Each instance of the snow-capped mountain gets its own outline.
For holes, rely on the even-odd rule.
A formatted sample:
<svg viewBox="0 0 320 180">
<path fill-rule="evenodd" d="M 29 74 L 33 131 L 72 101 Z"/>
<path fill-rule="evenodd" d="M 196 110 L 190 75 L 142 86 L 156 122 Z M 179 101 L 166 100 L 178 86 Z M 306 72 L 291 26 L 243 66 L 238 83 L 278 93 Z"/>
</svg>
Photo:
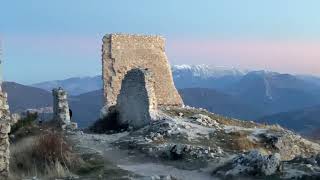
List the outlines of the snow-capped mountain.
<svg viewBox="0 0 320 180">
<path fill-rule="evenodd" d="M 201 65 L 174 65 L 172 68 L 173 77 L 177 88 L 210 88 L 221 89 L 235 83 L 241 79 L 245 75 L 250 71 L 245 70 L 241 70 L 231 67 L 232 68 L 220 66 L 205 65 L 203 64 Z"/>
<path fill-rule="evenodd" d="M 226 76 L 242 76 L 248 73 L 250 71 L 246 70 L 241 70 L 233 67 L 215 66 L 203 64 L 197 65 L 188 65 L 185 64 L 181 65 L 174 65 L 172 68 L 173 74 L 176 74 L 176 76 L 179 76 L 180 73 L 187 74 L 191 75 L 195 77 L 199 77 L 203 79 L 214 78 L 220 78 Z"/>
</svg>

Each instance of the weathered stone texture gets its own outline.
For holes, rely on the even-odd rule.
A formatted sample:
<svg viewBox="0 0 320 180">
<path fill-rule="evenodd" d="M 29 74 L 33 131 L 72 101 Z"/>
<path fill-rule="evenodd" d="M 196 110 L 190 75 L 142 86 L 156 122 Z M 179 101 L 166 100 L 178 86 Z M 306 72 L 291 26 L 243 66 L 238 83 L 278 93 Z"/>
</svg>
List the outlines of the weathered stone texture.
<svg viewBox="0 0 320 180">
<path fill-rule="evenodd" d="M 10 146 L 8 134 L 9 133 L 11 129 L 11 124 L 10 126 L 11 121 L 9 107 L 7 101 L 7 94 L 1 91 L 1 84 L 0 82 L 0 179 L 7 179 L 9 174 L 9 165 L 10 153 L 9 146 Z"/>
<path fill-rule="evenodd" d="M 174 85 L 170 67 L 165 52 L 165 41 L 162 37 L 156 36 L 131 35 L 115 34 L 110 34 L 112 35 L 107 35 L 103 38 L 102 57 L 103 68 L 104 90 L 105 100 L 107 107 L 115 106 L 117 103 L 117 97 L 121 88 L 121 82 L 128 71 L 135 68 L 148 69 L 152 74 L 155 84 L 154 90 L 158 105 L 163 105 L 180 106 L 184 104 L 179 94 Z"/>
<path fill-rule="evenodd" d="M 152 119 L 155 119 L 157 108 L 157 100 L 155 95 L 154 88 L 153 89 L 155 83 L 151 75 L 151 73 L 146 70 L 140 69 L 134 69 L 129 71 L 125 76 L 122 82 L 122 86 L 119 94 L 117 98 L 117 103 L 116 108 L 119 114 L 119 123 L 122 125 L 128 125 L 134 128 L 140 128 L 150 123 Z"/>
<path fill-rule="evenodd" d="M 71 124 L 71 121 L 69 111 L 69 107 L 67 97 L 67 92 L 62 89 L 63 88 L 59 88 L 57 89 L 53 89 L 52 94 L 53 92 L 53 116 L 54 120 L 58 122 L 61 126 L 64 129 Z"/>
</svg>

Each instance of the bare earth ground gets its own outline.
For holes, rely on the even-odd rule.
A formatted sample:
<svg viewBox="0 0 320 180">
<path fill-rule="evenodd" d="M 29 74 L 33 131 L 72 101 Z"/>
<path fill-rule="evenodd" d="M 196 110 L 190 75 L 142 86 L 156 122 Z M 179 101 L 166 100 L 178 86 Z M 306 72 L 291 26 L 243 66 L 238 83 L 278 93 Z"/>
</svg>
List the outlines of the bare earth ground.
<svg viewBox="0 0 320 180">
<path fill-rule="evenodd" d="M 96 152 L 101 154 L 107 165 L 103 170 L 96 172 L 82 179 L 95 179 L 99 178 L 104 179 L 156 179 L 160 177 L 164 178 L 168 178 L 167 176 L 173 177 L 177 179 L 192 180 L 197 179 L 207 180 L 218 179 L 211 176 L 211 169 L 194 170 L 192 171 L 178 169 L 172 166 L 171 166 L 160 160 L 155 161 L 155 159 L 147 157 L 139 152 L 127 150 L 122 150 L 111 144 L 118 140 L 122 137 L 129 135 L 127 132 L 117 134 L 107 135 L 84 134 L 79 132 L 69 136 L 76 145 L 76 149 L 84 153 L 94 153 Z"/>
</svg>

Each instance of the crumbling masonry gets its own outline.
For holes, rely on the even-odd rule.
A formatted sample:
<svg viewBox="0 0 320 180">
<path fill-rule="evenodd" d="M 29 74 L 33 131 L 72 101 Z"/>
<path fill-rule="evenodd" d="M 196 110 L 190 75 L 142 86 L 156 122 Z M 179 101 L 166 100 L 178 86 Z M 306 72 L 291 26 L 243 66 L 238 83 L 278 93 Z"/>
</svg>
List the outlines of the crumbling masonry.
<svg viewBox="0 0 320 180">
<path fill-rule="evenodd" d="M 53 89 L 52 94 L 53 92 L 53 119 L 58 122 L 62 129 L 64 129 L 71 124 L 70 114 L 69 111 L 69 107 L 67 97 L 67 92 L 65 91 L 61 88 L 56 88 L 58 89 Z"/>
<path fill-rule="evenodd" d="M 165 41 L 162 37 L 158 36 L 129 35 L 119 34 L 108 34 L 103 39 L 102 55 L 103 71 L 105 105 L 109 108 L 117 104 L 117 96 L 119 95 L 122 81 L 128 71 L 135 68 L 146 69 L 152 73 L 152 77 L 154 81 L 154 91 L 157 103 L 160 106 L 164 105 L 167 106 L 180 106 L 184 104 L 179 94 L 174 85 L 170 67 L 165 52 Z"/>
<path fill-rule="evenodd" d="M 10 150 L 9 148 L 10 146 L 8 133 L 9 135 L 11 128 L 11 120 L 9 108 L 7 100 L 7 95 L 4 91 L 3 93 L 1 86 L 2 86 L 2 76 L 1 67 L 2 63 L 1 56 L 1 47 L 0 50 L 0 179 L 8 179 L 9 173 Z"/>
<path fill-rule="evenodd" d="M 7 179 L 9 174 L 9 167 L 10 151 L 9 146 L 10 146 L 8 134 L 10 131 L 10 119 L 11 121 L 9 107 L 7 101 L 7 94 L 1 90 L 1 82 L 0 84 L 0 179 Z"/>
<path fill-rule="evenodd" d="M 135 69 L 128 71 L 123 80 L 121 90 L 119 95 L 117 99 L 117 103 L 116 108 L 119 114 L 119 123 L 122 125 L 129 125 L 136 129 L 140 128 L 150 123 L 152 119 L 155 119 L 157 108 L 157 102 L 154 91 L 154 81 L 151 74 L 148 70 L 138 69 Z"/>
</svg>

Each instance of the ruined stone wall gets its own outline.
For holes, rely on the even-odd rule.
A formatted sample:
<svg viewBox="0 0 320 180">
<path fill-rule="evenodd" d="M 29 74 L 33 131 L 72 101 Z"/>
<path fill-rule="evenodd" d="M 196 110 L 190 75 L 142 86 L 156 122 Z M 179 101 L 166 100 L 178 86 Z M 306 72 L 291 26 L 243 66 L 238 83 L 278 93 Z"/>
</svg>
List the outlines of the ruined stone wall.
<svg viewBox="0 0 320 180">
<path fill-rule="evenodd" d="M 63 129 L 67 126 L 71 124 L 71 121 L 69 111 L 69 107 L 67 97 L 67 92 L 62 89 L 63 88 L 59 88 L 57 89 L 53 89 L 52 94 L 53 92 L 53 116 L 54 120 L 58 122 L 61 126 Z"/>
<path fill-rule="evenodd" d="M 7 179 L 9 174 L 9 168 L 10 150 L 9 148 L 10 146 L 8 134 L 9 133 L 11 128 L 10 123 L 11 118 L 10 117 L 10 113 L 8 104 L 7 99 L 7 94 L 1 90 L 1 84 L 0 82 L 0 179 Z"/>
<path fill-rule="evenodd" d="M 112 35 L 107 35 L 103 38 L 102 57 L 103 69 L 104 91 L 106 105 L 109 107 L 116 105 L 117 97 L 121 88 L 121 83 L 126 73 L 130 70 L 135 68 L 148 69 L 152 74 L 155 84 L 154 90 L 158 105 L 168 105 L 179 106 L 184 104 L 179 94 L 174 85 L 171 70 L 165 52 L 165 41 L 162 37 L 156 36 L 131 35 L 117 34 L 110 34 Z"/>
<path fill-rule="evenodd" d="M 153 89 L 155 83 L 151 75 L 151 73 L 146 70 L 140 69 L 134 69 L 129 71 L 125 76 L 122 82 L 122 86 L 119 94 L 117 98 L 117 103 L 116 108 L 119 114 L 119 123 L 122 125 L 127 125 L 131 126 L 136 129 L 140 128 L 150 123 L 152 119 L 155 119 L 157 108 L 157 100 L 155 96 L 154 87 Z"/>
</svg>

